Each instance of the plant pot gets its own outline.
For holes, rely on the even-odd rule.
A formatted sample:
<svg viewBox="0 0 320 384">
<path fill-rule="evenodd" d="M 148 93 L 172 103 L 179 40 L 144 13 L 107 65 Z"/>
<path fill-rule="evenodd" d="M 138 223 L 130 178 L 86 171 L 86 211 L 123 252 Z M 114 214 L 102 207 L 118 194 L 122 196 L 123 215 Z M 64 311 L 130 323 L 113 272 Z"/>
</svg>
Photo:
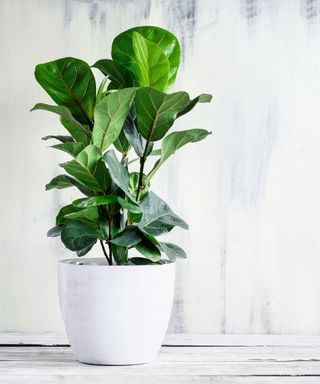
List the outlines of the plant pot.
<svg viewBox="0 0 320 384">
<path fill-rule="evenodd" d="M 64 260 L 59 262 L 58 271 L 60 304 L 67 335 L 73 351 L 77 359 L 81 362 L 93 364 L 114 365 L 138 364 L 153 361 L 158 353 L 167 329 L 173 303 L 175 272 L 175 262 L 159 265 L 107 266 L 105 259 L 86 259 L 78 260 Z"/>
</svg>

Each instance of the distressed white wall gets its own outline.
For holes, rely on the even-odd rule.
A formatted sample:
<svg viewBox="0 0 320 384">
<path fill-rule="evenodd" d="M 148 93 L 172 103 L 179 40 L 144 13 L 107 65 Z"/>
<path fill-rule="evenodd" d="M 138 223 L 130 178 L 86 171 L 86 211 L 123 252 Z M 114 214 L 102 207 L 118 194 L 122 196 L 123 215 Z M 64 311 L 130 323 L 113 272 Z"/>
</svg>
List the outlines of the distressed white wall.
<svg viewBox="0 0 320 384">
<path fill-rule="evenodd" d="M 0 138 L 1 185 L 0 192 L 0 331 L 54 331 L 62 329 L 57 297 L 56 260 L 72 256 L 57 239 L 46 239 L 46 230 L 52 225 L 57 208 L 75 196 L 76 192 L 44 191 L 44 184 L 59 172 L 57 163 L 65 160 L 64 155 L 53 151 L 40 138 L 46 134 L 62 132 L 55 116 L 42 112 L 27 112 L 37 101 L 48 102 L 49 98 L 34 81 L 33 70 L 36 64 L 69 55 L 82 58 L 92 64 L 98 58 L 108 57 L 113 36 L 134 25 L 155 24 L 171 30 L 181 39 L 184 57 L 175 89 L 186 89 L 193 96 L 201 92 L 214 93 L 214 102 L 210 105 L 201 105 L 177 123 L 176 128 L 205 128 L 213 131 L 213 135 L 203 143 L 183 149 L 167 163 L 156 178 L 153 187 L 176 211 L 190 223 L 190 232 L 178 230 L 169 235 L 188 251 L 189 259 L 178 264 L 176 298 L 170 331 L 228 333 L 320 333 L 320 327 L 320 177 L 320 0 L 314 0 L 188 0 L 82 0 L 0 0 Z"/>
</svg>

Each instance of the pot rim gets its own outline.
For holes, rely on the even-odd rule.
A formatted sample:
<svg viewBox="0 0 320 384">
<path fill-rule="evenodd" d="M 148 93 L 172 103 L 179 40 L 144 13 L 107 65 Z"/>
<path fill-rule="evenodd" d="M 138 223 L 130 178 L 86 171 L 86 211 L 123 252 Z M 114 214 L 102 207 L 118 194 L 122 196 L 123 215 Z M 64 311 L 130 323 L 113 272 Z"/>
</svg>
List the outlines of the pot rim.
<svg viewBox="0 0 320 384">
<path fill-rule="evenodd" d="M 64 265 L 68 265 L 74 267 L 108 267 L 119 268 L 128 267 L 132 268 L 139 267 L 137 268 L 146 267 L 153 267 L 157 266 L 160 267 L 175 264 L 177 260 L 166 260 L 166 263 L 162 264 L 149 264 L 137 265 L 133 264 L 125 265 L 119 265 L 115 264 L 111 265 L 108 264 L 106 259 L 102 257 L 99 258 L 95 258 L 67 259 L 60 260 L 59 259 L 58 264 Z"/>
</svg>

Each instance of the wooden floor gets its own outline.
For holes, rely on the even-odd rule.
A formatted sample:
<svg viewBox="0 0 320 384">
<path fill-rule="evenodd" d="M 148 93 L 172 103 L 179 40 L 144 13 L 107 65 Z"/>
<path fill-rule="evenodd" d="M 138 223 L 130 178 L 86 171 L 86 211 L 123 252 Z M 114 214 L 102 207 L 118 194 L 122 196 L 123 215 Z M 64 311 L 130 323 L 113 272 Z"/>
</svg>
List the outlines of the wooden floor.
<svg viewBox="0 0 320 384">
<path fill-rule="evenodd" d="M 76 361 L 65 337 L 57 334 L 17 334 L 8 333 L 0 335 L 0 383 L 78 383 L 134 384 L 177 383 L 186 384 L 190 383 L 239 384 L 320 384 L 320 336 L 278 336 L 262 335 L 256 336 L 222 335 L 168 335 L 156 361 L 150 364 L 131 366 L 95 366 L 82 364 Z"/>
</svg>

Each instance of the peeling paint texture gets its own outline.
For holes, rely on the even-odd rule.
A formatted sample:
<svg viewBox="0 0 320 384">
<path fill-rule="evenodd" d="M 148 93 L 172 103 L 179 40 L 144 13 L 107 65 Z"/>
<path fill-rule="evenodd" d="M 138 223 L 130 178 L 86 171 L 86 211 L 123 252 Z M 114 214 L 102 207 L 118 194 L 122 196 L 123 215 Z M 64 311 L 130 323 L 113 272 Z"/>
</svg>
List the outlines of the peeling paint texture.
<svg viewBox="0 0 320 384">
<path fill-rule="evenodd" d="M 41 137 L 51 133 L 63 133 L 54 114 L 28 111 L 37 102 L 51 102 L 35 81 L 33 74 L 35 64 L 66 56 L 80 57 L 92 64 L 98 59 L 108 57 L 113 36 L 136 25 L 157 25 L 171 30 L 181 41 L 183 59 L 175 90 L 187 90 L 193 97 L 202 92 L 213 93 L 212 105 L 200 105 L 189 115 L 178 120 L 175 129 L 204 128 L 214 132 L 205 142 L 184 147 L 168 162 L 154 179 L 153 187 L 190 225 L 189 233 L 179 229 L 168 235 L 168 240 L 180 244 L 188 253 L 188 259 L 178 263 L 175 301 L 170 326 L 170 332 L 219 333 L 295 333 L 320 333 L 320 256 L 319 230 L 320 226 L 320 180 L 319 175 L 320 153 L 320 0 L 285 1 L 273 0 L 138 0 L 0 0 L 1 87 L 0 108 L 2 182 L 0 208 L 2 213 L 0 251 L 0 331 L 60 331 L 62 327 L 57 293 L 56 264 L 59 259 L 73 257 L 58 240 L 46 238 L 46 230 L 52 226 L 57 209 L 78 196 L 76 191 L 44 191 L 44 185 L 59 172 L 58 164 L 67 160 L 65 155 L 47 148 Z M 93 256 L 99 255 L 99 248 L 95 248 Z"/>
</svg>

